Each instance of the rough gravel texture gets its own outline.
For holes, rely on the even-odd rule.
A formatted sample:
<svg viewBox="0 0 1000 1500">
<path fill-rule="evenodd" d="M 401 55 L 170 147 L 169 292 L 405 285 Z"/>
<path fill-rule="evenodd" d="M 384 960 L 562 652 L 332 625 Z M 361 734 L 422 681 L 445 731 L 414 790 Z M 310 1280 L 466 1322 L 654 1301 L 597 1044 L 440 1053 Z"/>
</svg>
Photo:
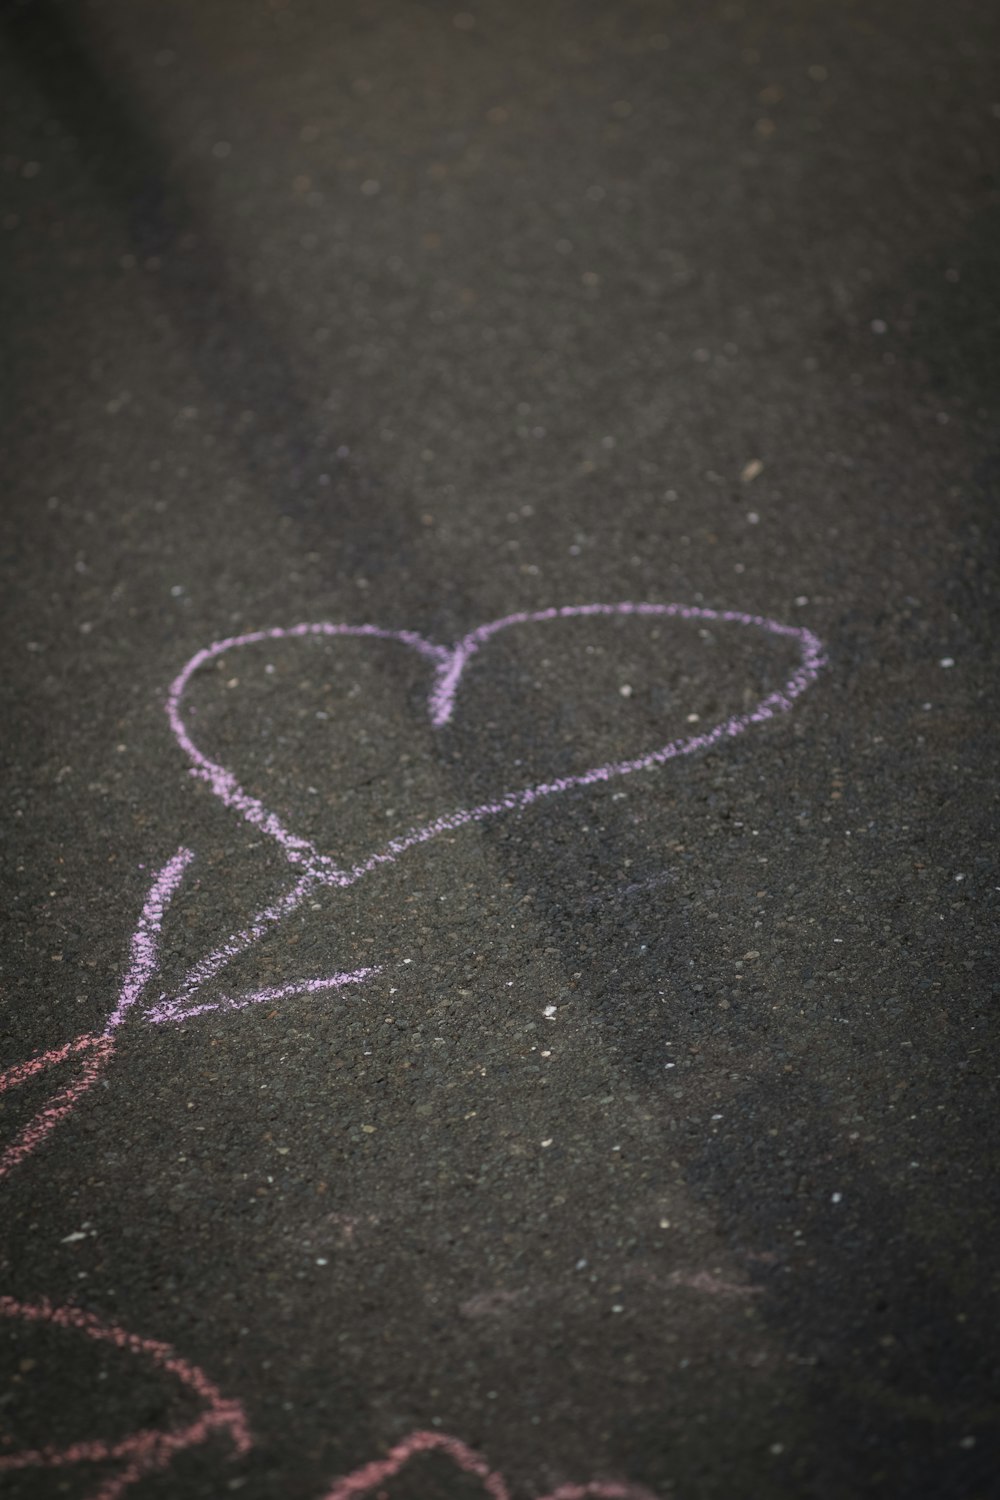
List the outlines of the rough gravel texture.
<svg viewBox="0 0 1000 1500">
<path fill-rule="evenodd" d="M 160 991 L 291 882 L 282 854 L 190 778 L 162 708 L 170 682 L 195 650 L 231 633 L 306 620 L 370 621 L 448 642 L 509 611 L 606 600 L 674 601 L 759 614 L 817 632 L 829 664 L 792 711 L 713 751 L 442 836 L 344 891 L 324 890 L 215 982 L 227 994 L 377 964 L 365 985 L 160 1027 L 129 1022 L 104 1080 L 0 1188 L 0 1293 L 79 1307 L 175 1350 L 245 1407 L 256 1445 L 244 1458 L 212 1438 L 130 1495 L 310 1500 L 417 1428 L 453 1433 L 503 1473 L 517 1500 L 602 1476 L 643 1484 L 664 1500 L 986 1500 L 997 1493 L 1000 1266 L 997 1256 L 997 422 L 1000 391 L 1000 106 L 997 9 L 971 0 L 852 2 L 430 0 L 27 0 L 2 8 L 4 330 L 4 876 L 0 1067 L 100 1027 L 114 1004 L 151 874 L 183 843 L 197 856 L 164 922 Z M 629 755 L 739 711 L 783 681 L 795 650 L 740 628 L 622 619 L 512 629 L 477 658 L 449 729 L 429 728 L 421 658 L 387 642 L 279 642 L 205 669 L 189 692 L 201 744 L 323 851 L 352 862 L 417 823 L 490 795 Z M 184 1424 L 195 1410 L 174 1379 L 70 1332 L 0 1323 L 0 1453 Z M 393 1500 L 472 1500 L 483 1488 L 440 1456 L 418 1459 L 383 1490 Z M 0 1474 L 10 1500 L 93 1495 L 110 1468 Z M 69 1065 L 0 1098 L 4 1141 L 71 1075 Z"/>
</svg>

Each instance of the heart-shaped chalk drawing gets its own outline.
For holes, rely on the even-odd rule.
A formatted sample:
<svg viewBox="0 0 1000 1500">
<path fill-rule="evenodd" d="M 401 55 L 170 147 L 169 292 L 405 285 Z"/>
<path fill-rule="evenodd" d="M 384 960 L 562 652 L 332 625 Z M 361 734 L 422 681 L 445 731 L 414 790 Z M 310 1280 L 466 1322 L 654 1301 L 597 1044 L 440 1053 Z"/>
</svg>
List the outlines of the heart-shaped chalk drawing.
<svg viewBox="0 0 1000 1500">
<path fill-rule="evenodd" d="M 234 933 L 190 968 L 173 997 L 163 996 L 144 1013 L 153 1024 L 179 1022 L 208 1011 L 241 1009 L 257 1003 L 359 982 L 373 971 L 365 970 L 298 982 L 275 989 L 203 1002 L 196 997 L 221 970 L 294 912 L 318 885 L 347 888 L 380 866 L 393 863 L 408 850 L 443 834 L 506 813 L 526 809 L 544 798 L 623 777 L 717 745 L 786 711 L 815 680 L 824 662 L 823 645 L 811 631 L 761 616 L 690 605 L 624 602 L 612 604 L 573 605 L 508 615 L 475 628 L 452 647 L 441 646 L 413 631 L 390 629 L 372 624 L 356 625 L 321 622 L 266 629 L 227 638 L 197 652 L 184 666 L 169 689 L 166 708 L 173 735 L 192 764 L 192 770 L 224 804 L 277 843 L 299 875 L 293 888 L 254 916 L 244 929 Z M 606 762 L 577 774 L 540 782 L 440 816 L 389 841 L 351 867 L 341 868 L 241 786 L 235 775 L 204 752 L 195 742 L 182 713 L 183 699 L 196 672 L 230 652 L 258 644 L 315 637 L 372 639 L 396 642 L 418 653 L 434 670 L 426 705 L 431 726 L 442 727 L 452 720 L 463 675 L 471 659 L 500 632 L 515 626 L 533 626 L 559 620 L 602 617 L 664 619 L 741 626 L 798 644 L 800 662 L 780 688 L 762 697 L 751 709 L 719 721 L 712 728 L 672 740 L 637 757 Z"/>
<path fill-rule="evenodd" d="M 11 1452 L 0 1451 L 0 1475 L 35 1469 L 62 1469 L 90 1465 L 113 1470 L 88 1494 L 88 1500 L 115 1500 L 140 1479 L 164 1471 L 178 1455 L 218 1434 L 226 1435 L 236 1455 L 248 1453 L 253 1443 L 245 1414 L 239 1402 L 225 1398 L 203 1371 L 177 1355 L 170 1345 L 130 1333 L 75 1306 L 55 1306 L 48 1302 L 26 1303 L 0 1295 L 0 1317 L 70 1331 L 142 1359 L 177 1381 L 188 1398 L 197 1402 L 197 1415 L 180 1425 L 167 1428 L 144 1428 L 118 1439 L 85 1439 L 60 1449 L 53 1445 Z"/>
<path fill-rule="evenodd" d="M 470 824 L 529 807 L 544 798 L 626 776 L 717 745 L 787 710 L 816 678 L 824 662 L 822 643 L 811 631 L 747 613 L 678 604 L 624 603 L 569 606 L 512 614 L 477 627 L 451 647 L 437 645 L 416 632 L 365 624 L 307 623 L 252 632 L 219 641 L 192 656 L 170 687 L 166 707 L 175 738 L 192 763 L 192 773 L 205 781 L 220 800 L 277 843 L 297 873 L 295 884 L 190 967 L 173 996 L 164 994 L 144 1009 L 145 1020 L 155 1024 L 176 1023 L 209 1011 L 227 1011 L 360 983 L 376 970 L 363 969 L 205 1001 L 200 993 L 228 964 L 293 914 L 319 885 L 346 888 L 380 866 L 393 863 L 410 848 Z M 533 784 L 440 816 L 389 841 L 349 868 L 339 867 L 241 786 L 232 772 L 209 757 L 195 742 L 182 715 L 183 698 L 195 672 L 227 653 L 260 643 L 316 637 L 374 639 L 395 642 L 414 651 L 431 666 L 433 675 L 426 705 L 431 726 L 442 727 L 452 720 L 462 679 L 471 660 L 502 630 L 562 620 L 604 617 L 662 618 L 751 628 L 798 645 L 800 661 L 781 688 L 764 696 L 749 710 L 630 758 L 598 764 L 583 772 Z M 114 1051 L 116 1034 L 146 991 L 156 971 L 160 929 L 167 908 L 194 854 L 182 846 L 155 876 L 133 937 L 130 967 L 103 1032 L 86 1035 L 0 1074 L 0 1095 L 71 1059 L 79 1070 L 73 1080 L 55 1092 L 10 1145 L 0 1151 L 0 1178 L 31 1154 L 100 1079 Z"/>
<path fill-rule="evenodd" d="M 358 1500 L 379 1490 L 417 1457 L 434 1452 L 448 1459 L 462 1472 L 476 1477 L 492 1500 L 511 1500 L 509 1488 L 503 1476 L 490 1468 L 485 1459 L 458 1439 L 441 1432 L 415 1431 L 395 1445 L 383 1459 L 373 1461 L 338 1479 L 322 1500 Z M 656 1500 L 650 1491 L 636 1484 L 607 1481 L 591 1481 L 580 1484 L 564 1484 L 538 1499 L 541 1500 L 641 1500 Z"/>
<path fill-rule="evenodd" d="M 203 779 L 221 801 L 279 844 L 290 862 L 327 884 L 346 887 L 382 864 L 391 863 L 411 847 L 468 824 L 527 807 L 544 798 L 619 778 L 716 745 L 787 710 L 815 679 L 824 662 L 822 643 L 811 631 L 760 616 L 688 605 L 625 602 L 568 606 L 508 615 L 475 628 L 453 646 L 440 646 L 414 631 L 322 622 L 260 630 L 222 640 L 194 654 L 171 685 L 166 707 L 174 737 L 193 765 L 193 774 Z M 351 868 L 340 868 L 308 839 L 292 831 L 280 818 L 241 786 L 233 772 L 210 758 L 196 743 L 182 713 L 183 698 L 195 673 L 224 654 L 260 643 L 315 637 L 356 637 L 396 642 L 420 654 L 434 670 L 427 702 L 429 721 L 436 728 L 452 721 L 462 678 L 472 658 L 500 632 L 515 626 L 539 625 L 556 620 L 601 617 L 665 618 L 754 628 L 798 644 L 801 661 L 781 688 L 764 696 L 747 712 L 730 716 L 708 729 L 669 741 L 634 758 L 608 762 L 576 774 L 534 784 L 446 814 L 393 839 Z"/>
</svg>

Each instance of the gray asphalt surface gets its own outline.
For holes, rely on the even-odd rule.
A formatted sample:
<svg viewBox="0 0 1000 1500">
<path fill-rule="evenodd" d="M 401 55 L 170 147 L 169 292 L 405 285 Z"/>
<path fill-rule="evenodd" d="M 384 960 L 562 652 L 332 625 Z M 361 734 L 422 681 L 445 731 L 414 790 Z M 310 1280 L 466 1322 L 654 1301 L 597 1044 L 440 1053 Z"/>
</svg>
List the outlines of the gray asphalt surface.
<svg viewBox="0 0 1000 1500">
<path fill-rule="evenodd" d="M 20 1304 L 69 1306 L 175 1351 L 245 1409 L 255 1446 L 242 1458 L 217 1434 L 134 1486 L 135 1496 L 314 1498 L 418 1429 L 447 1432 L 483 1454 L 521 1500 L 601 1477 L 643 1485 L 665 1500 L 992 1496 L 998 1493 L 996 684 L 1000 145 L 997 8 L 971 1 L 574 3 L 251 0 L 29 3 L 3 7 L 5 826 L 0 1064 L 6 1068 L 104 1026 L 152 875 L 184 843 L 196 857 L 166 916 L 155 993 L 174 994 L 183 973 L 292 881 L 281 851 L 191 778 L 163 711 L 169 684 L 194 651 L 229 634 L 305 621 L 372 622 L 447 643 L 508 612 L 598 601 L 672 601 L 765 616 L 818 633 L 829 663 L 791 711 L 707 752 L 441 836 L 345 890 L 325 889 L 217 978 L 209 997 L 379 965 L 365 984 L 157 1027 L 132 1017 L 100 1084 L 2 1184 L 0 1292 Z M 632 619 L 512 629 L 476 658 L 446 731 L 426 723 L 427 666 L 397 645 L 352 640 L 273 642 L 198 673 L 189 698 L 200 744 L 316 846 L 350 864 L 416 824 L 497 793 L 629 756 L 745 709 L 785 680 L 794 647 L 744 628 Z M 149 1358 L 14 1315 L 0 1326 L 0 1454 L 184 1426 L 203 1408 Z M 97 1496 L 121 1463 L 0 1473 L 10 1497 Z M 394 1500 L 482 1495 L 482 1484 L 440 1455 L 418 1459 L 381 1489 Z M 2 1095 L 4 1141 L 79 1073 L 75 1061 Z"/>
</svg>

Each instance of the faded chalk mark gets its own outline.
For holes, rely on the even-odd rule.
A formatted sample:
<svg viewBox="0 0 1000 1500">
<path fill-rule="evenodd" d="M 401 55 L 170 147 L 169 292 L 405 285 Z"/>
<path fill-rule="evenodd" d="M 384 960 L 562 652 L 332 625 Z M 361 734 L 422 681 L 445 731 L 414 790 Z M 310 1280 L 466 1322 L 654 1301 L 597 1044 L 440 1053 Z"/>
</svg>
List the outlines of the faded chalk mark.
<svg viewBox="0 0 1000 1500">
<path fill-rule="evenodd" d="M 678 1270 L 671 1273 L 666 1279 L 669 1285 L 676 1287 L 683 1287 L 709 1295 L 738 1298 L 746 1298 L 762 1295 L 764 1288 L 752 1284 L 729 1281 L 716 1274 L 705 1270 L 688 1272 Z"/>
<path fill-rule="evenodd" d="M 499 1316 L 512 1307 L 522 1303 L 533 1296 L 529 1288 L 513 1290 L 497 1289 L 474 1294 L 459 1305 L 459 1314 L 467 1319 L 472 1320 Z"/>
<path fill-rule="evenodd" d="M 679 877 L 675 871 L 668 870 L 648 878 L 604 891 L 590 897 L 583 905 L 583 909 L 590 910 L 598 907 L 631 900 L 636 897 L 670 884 L 675 884 Z"/>
</svg>

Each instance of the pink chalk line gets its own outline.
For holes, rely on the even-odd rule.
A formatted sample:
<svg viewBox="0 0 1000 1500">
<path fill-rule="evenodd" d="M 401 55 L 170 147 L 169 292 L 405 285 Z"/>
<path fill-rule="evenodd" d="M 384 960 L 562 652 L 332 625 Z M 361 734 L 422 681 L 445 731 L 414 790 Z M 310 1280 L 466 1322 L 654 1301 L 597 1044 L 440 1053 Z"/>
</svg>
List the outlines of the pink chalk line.
<svg viewBox="0 0 1000 1500">
<path fill-rule="evenodd" d="M 84 1034 L 61 1047 L 35 1057 L 0 1074 L 0 1094 L 18 1085 L 75 1055 L 83 1054 L 84 1062 L 80 1075 L 50 1097 L 48 1102 L 23 1128 L 18 1135 L 0 1154 L 0 1179 L 34 1151 L 54 1128 L 73 1111 L 81 1098 L 99 1079 L 114 1049 L 112 1037 L 98 1034 Z"/>
<path fill-rule="evenodd" d="M 164 913 L 193 855 L 183 846 L 155 876 L 132 939 L 130 964 L 115 1007 L 102 1034 L 84 1034 L 68 1044 L 35 1057 L 0 1074 L 0 1095 L 76 1055 L 84 1057 L 80 1074 L 55 1093 L 23 1128 L 15 1140 L 0 1154 L 0 1179 L 33 1152 L 58 1124 L 67 1117 L 102 1075 L 116 1047 L 115 1035 L 156 969 L 161 925 Z"/>
<path fill-rule="evenodd" d="M 414 1431 L 392 1448 L 384 1459 L 376 1460 L 362 1466 L 336 1481 L 323 1500 L 356 1500 L 383 1485 L 396 1475 L 414 1458 L 422 1454 L 437 1452 L 451 1459 L 458 1469 L 481 1480 L 483 1488 L 494 1500 L 510 1500 L 510 1492 L 503 1475 L 490 1469 L 485 1459 L 458 1439 L 440 1432 Z M 599 1481 L 592 1481 L 582 1484 L 563 1484 L 538 1500 L 624 1500 L 656 1500 L 650 1491 L 635 1484 Z"/>
<path fill-rule="evenodd" d="M 247 1420 L 240 1402 L 224 1398 L 215 1384 L 197 1367 L 180 1358 L 168 1344 L 140 1337 L 73 1306 L 54 1306 L 45 1299 L 31 1305 L 0 1295 L 0 1316 L 77 1331 L 96 1342 L 109 1344 L 127 1353 L 148 1358 L 158 1368 L 177 1379 L 200 1402 L 201 1413 L 186 1425 L 171 1429 L 143 1429 L 118 1440 L 86 1440 L 61 1448 L 50 1446 L 0 1455 L 0 1474 L 34 1468 L 62 1468 L 77 1464 L 119 1464 L 124 1466 L 93 1489 L 88 1500 L 117 1500 L 135 1481 L 165 1469 L 180 1453 L 209 1439 L 215 1433 L 226 1433 L 237 1455 L 246 1454 L 253 1445 Z"/>
</svg>

